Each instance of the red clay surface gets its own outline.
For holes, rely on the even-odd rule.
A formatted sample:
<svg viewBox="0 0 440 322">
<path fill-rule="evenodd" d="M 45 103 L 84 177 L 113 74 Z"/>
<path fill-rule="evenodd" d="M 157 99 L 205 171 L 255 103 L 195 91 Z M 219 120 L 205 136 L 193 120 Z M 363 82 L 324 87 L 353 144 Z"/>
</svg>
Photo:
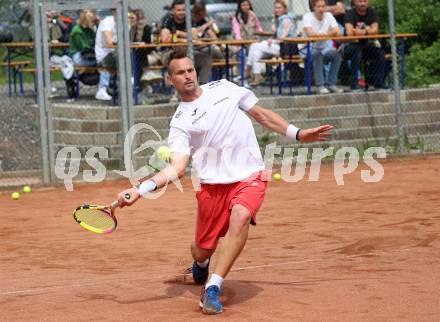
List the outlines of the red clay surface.
<svg viewBox="0 0 440 322">
<path fill-rule="evenodd" d="M 385 162 L 385 177 L 379 184 L 363 183 L 360 178 L 360 169 L 345 178 L 345 186 L 336 186 L 331 163 L 323 166 L 319 182 L 302 181 L 298 183 L 274 182 L 269 184 L 265 201 L 258 216 L 258 225 L 251 228 L 250 237 L 245 249 L 224 284 L 224 314 L 215 317 L 202 315 L 198 307 L 199 286 L 168 282 L 191 261 L 189 245 L 193 237 L 195 198 L 188 180 L 184 181 L 184 194 L 171 187 L 159 200 L 142 200 L 132 207 L 118 210 L 119 227 L 113 234 L 104 236 L 87 232 L 73 222 L 71 211 L 79 204 L 88 202 L 99 204 L 111 202 L 118 191 L 127 186 L 127 182 L 75 186 L 74 193 L 61 188 L 44 190 L 23 194 L 19 201 L 12 201 L 7 194 L 0 195 L 0 321 L 208 321 L 440 321 L 440 178 L 440 158 Z"/>
</svg>

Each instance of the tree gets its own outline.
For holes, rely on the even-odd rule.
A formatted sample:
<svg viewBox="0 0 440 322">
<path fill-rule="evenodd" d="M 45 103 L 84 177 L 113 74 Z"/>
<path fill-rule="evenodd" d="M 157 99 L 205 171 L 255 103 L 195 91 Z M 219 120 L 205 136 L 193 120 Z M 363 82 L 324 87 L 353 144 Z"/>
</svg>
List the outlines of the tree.
<svg viewBox="0 0 440 322">
<path fill-rule="evenodd" d="M 394 7 L 395 25 L 397 33 L 417 33 L 417 38 L 408 41 L 409 48 L 408 52 L 406 68 L 407 84 L 411 86 L 419 86 L 436 83 L 440 83 L 440 56 L 438 55 L 440 48 L 440 39 L 439 35 L 440 27 L 440 0 L 426 0 L 422 1 L 404 0 L 394 1 Z M 389 32 L 389 26 L 387 0 L 371 0 L 370 5 L 376 9 L 382 23 L 380 24 L 382 32 Z"/>
</svg>

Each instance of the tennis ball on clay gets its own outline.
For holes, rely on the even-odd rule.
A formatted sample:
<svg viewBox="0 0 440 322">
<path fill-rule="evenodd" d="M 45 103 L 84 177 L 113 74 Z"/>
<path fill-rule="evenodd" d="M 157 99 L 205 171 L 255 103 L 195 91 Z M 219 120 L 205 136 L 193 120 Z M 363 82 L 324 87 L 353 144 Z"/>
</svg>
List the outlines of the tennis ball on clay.
<svg viewBox="0 0 440 322">
<path fill-rule="evenodd" d="M 27 185 L 23 187 L 23 192 L 26 193 L 32 192 L 31 191 L 31 190 L 30 186 Z"/>
<path fill-rule="evenodd" d="M 166 146 L 160 146 L 157 150 L 156 152 L 159 158 L 165 161 L 168 161 L 170 156 L 170 151 L 168 147 Z"/>
<path fill-rule="evenodd" d="M 18 192 L 14 192 L 11 194 L 11 198 L 14 200 L 18 200 L 20 198 L 20 194 Z"/>
<path fill-rule="evenodd" d="M 280 173 L 275 173 L 273 176 L 274 180 L 278 181 L 282 178 L 281 177 Z"/>
</svg>

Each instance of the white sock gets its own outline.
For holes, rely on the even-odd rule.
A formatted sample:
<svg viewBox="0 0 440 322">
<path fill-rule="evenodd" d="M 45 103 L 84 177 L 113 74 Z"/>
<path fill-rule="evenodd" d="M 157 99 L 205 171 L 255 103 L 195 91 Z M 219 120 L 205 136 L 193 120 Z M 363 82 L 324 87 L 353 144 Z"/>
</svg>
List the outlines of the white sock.
<svg viewBox="0 0 440 322">
<path fill-rule="evenodd" d="M 208 282 L 205 286 L 205 290 L 206 289 L 210 286 L 215 285 L 219 287 L 220 290 L 221 288 L 221 286 L 224 280 L 224 278 L 216 274 L 212 274 L 211 277 Z"/>
<path fill-rule="evenodd" d="M 200 262 L 196 261 L 197 265 L 201 268 L 206 268 L 208 266 L 209 262 L 209 258 L 207 258 L 204 262 Z"/>
</svg>

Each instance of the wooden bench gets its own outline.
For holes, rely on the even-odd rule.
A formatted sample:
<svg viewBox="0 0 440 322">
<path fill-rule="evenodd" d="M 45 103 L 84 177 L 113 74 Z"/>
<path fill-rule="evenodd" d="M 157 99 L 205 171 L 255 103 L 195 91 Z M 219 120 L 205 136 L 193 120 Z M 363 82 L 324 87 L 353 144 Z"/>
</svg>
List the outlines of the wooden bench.
<svg viewBox="0 0 440 322">
<path fill-rule="evenodd" d="M 220 59 L 216 60 L 213 60 L 212 67 L 213 68 L 225 68 L 226 66 L 226 60 L 224 59 Z M 148 66 L 148 69 L 151 70 L 160 70 L 160 71 L 166 68 L 166 66 L 161 64 L 155 64 L 157 65 L 152 65 Z M 240 62 L 234 59 L 232 59 L 228 61 L 228 65 L 230 69 L 232 67 L 235 66 L 240 65 Z"/>
<path fill-rule="evenodd" d="M 34 67 L 28 67 L 26 68 L 22 68 L 19 70 L 26 73 L 30 73 L 35 74 L 37 71 L 38 70 Z M 50 71 L 53 72 L 57 71 L 61 71 L 61 69 L 59 68 L 50 68 Z"/>
<path fill-rule="evenodd" d="M 269 65 L 277 65 L 293 63 L 304 63 L 304 59 L 263 59 L 258 62 L 260 62 Z"/>
<path fill-rule="evenodd" d="M 213 60 L 212 67 L 226 67 L 226 59 L 220 59 L 218 60 Z M 234 59 L 230 59 L 228 62 L 228 64 L 231 68 L 231 66 L 235 66 L 240 64 L 240 62 Z"/>
<path fill-rule="evenodd" d="M 156 64 L 158 65 L 152 65 L 148 66 L 148 69 L 151 70 L 161 70 L 165 68 L 166 68 L 166 66 L 161 64 Z"/>
<path fill-rule="evenodd" d="M 235 59 L 229 59 L 227 63 L 225 59 L 217 59 L 212 61 L 212 74 L 211 76 L 212 80 L 216 80 L 222 78 L 223 74 L 224 73 L 231 78 L 233 77 L 233 67 L 236 66 L 240 65 L 241 63 Z"/>
<path fill-rule="evenodd" d="M 12 61 L 8 63 L 9 62 L 2 62 L 1 61 L 0 66 L 7 67 L 9 66 L 14 67 L 20 66 L 29 65 L 33 63 L 33 61 L 27 60 L 25 61 Z"/>
</svg>

